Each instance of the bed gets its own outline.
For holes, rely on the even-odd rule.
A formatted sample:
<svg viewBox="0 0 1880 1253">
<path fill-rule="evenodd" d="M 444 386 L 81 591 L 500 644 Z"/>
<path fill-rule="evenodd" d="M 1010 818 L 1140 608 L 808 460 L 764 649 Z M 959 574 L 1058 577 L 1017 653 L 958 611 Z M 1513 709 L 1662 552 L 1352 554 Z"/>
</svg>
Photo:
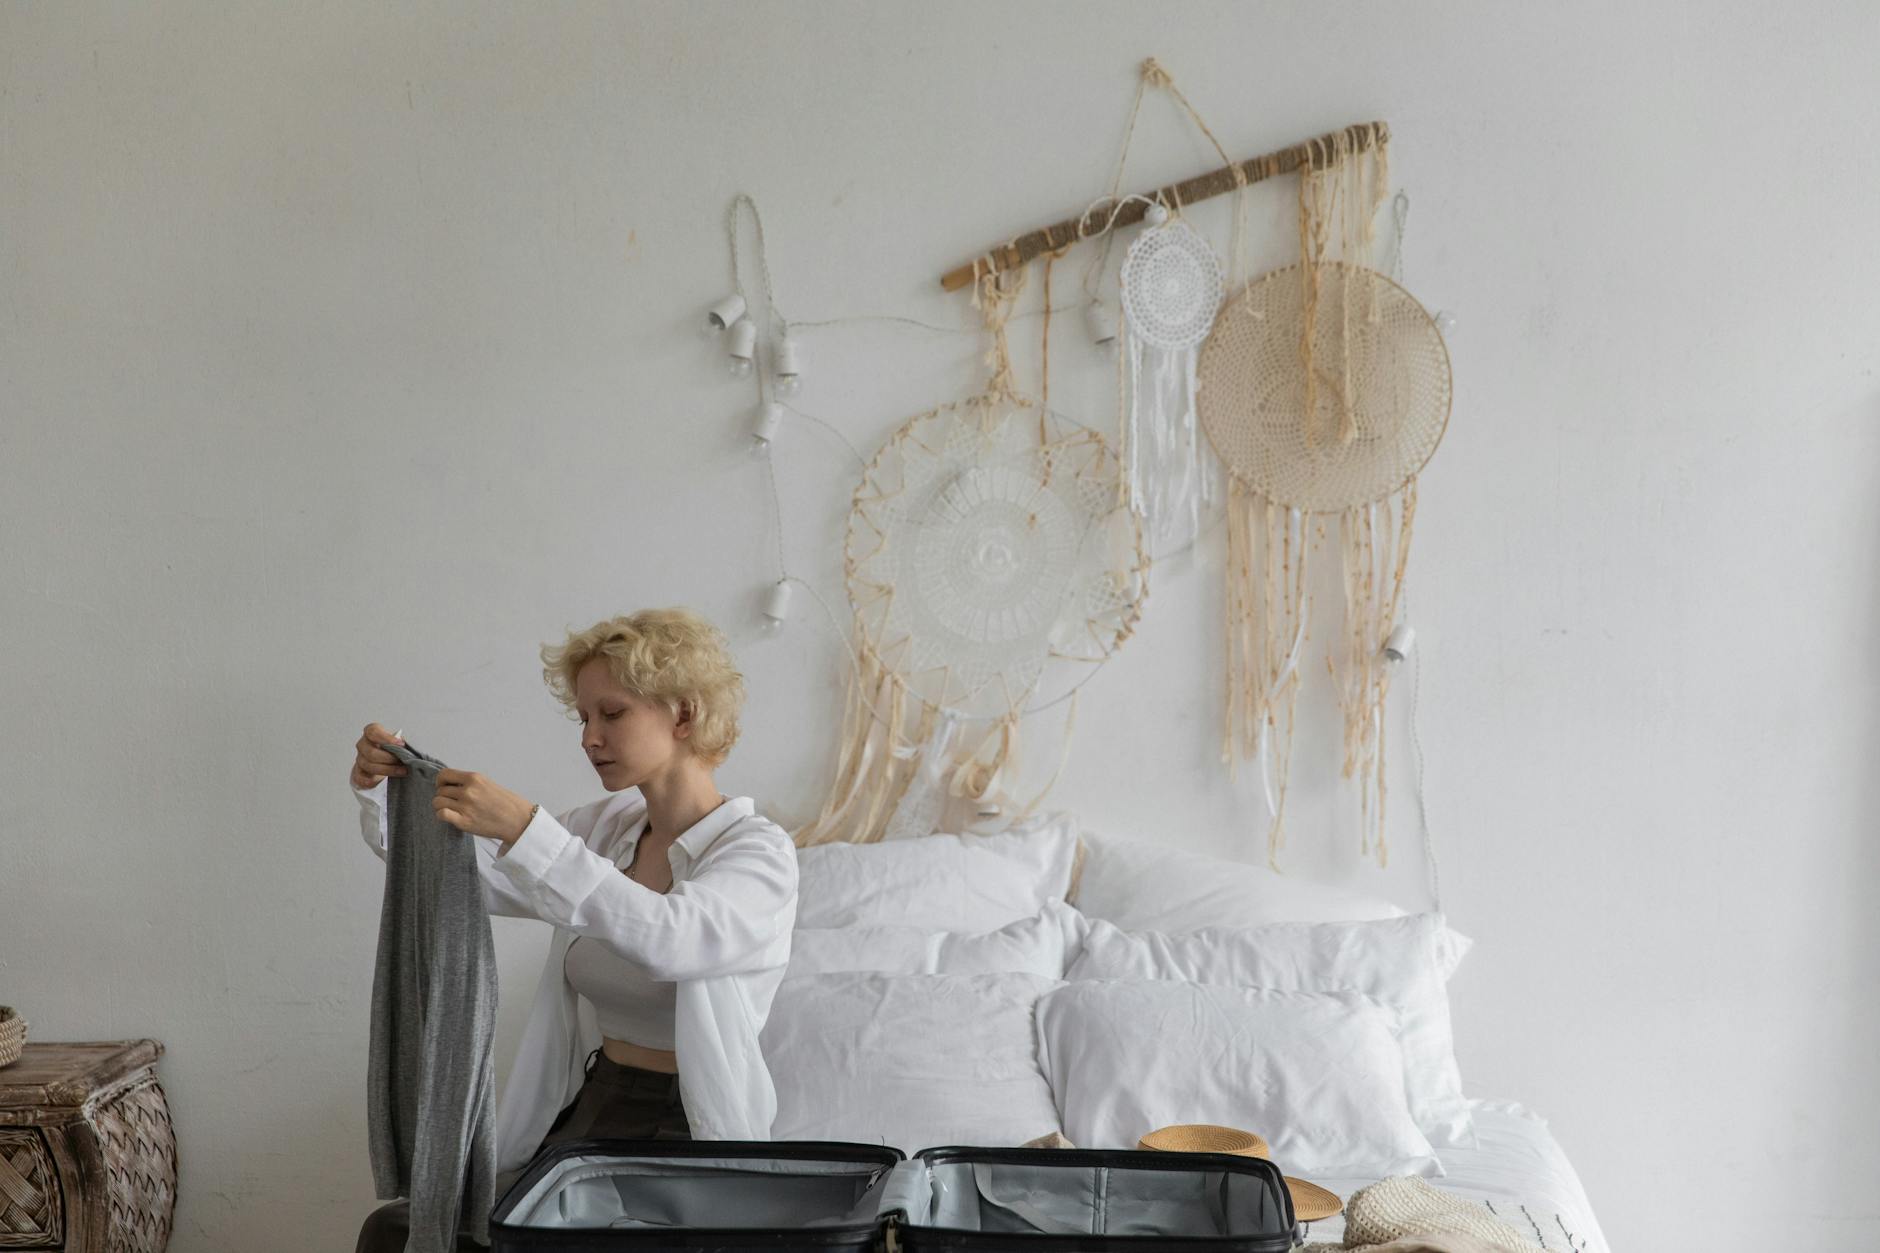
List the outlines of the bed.
<svg viewBox="0 0 1880 1253">
<path fill-rule="evenodd" d="M 944 1145 L 1020 1145 L 1057 1133 L 1079 1148 L 1132 1148 L 1146 1131 L 1179 1123 L 1215 1123 L 1259 1132 L 1284 1171 L 1348 1196 L 1379 1179 L 1410 1174 L 1485 1207 L 1542 1249 L 1610 1253 L 1577 1174 L 1542 1119 L 1513 1101 L 1466 1095 L 1455 1063 L 1446 984 L 1473 944 L 1436 913 L 1412 914 L 1390 903 L 1239 863 L 1082 830 L 1072 815 L 1056 813 L 992 835 L 936 835 L 871 844 L 824 844 L 799 850 L 800 895 L 791 966 L 776 995 L 761 1040 L 779 1098 L 774 1138 L 879 1143 L 908 1153 Z M 1337 1217 L 1309 1224 L 1307 1241 L 1341 1241 L 1344 1224 Z"/>
<path fill-rule="evenodd" d="M 1513 1101 L 1478 1099 L 1469 1102 L 1480 1146 L 1472 1150 L 1451 1150 L 1443 1156 L 1448 1175 L 1431 1181 L 1443 1189 L 1477 1201 L 1544 1249 L 1611 1253 L 1576 1172 L 1542 1118 Z M 1343 1220 L 1336 1218 L 1308 1224 L 1306 1240 L 1334 1242 L 1343 1239 Z M 1313 1180 L 1344 1197 L 1373 1180 L 1324 1178 Z"/>
</svg>

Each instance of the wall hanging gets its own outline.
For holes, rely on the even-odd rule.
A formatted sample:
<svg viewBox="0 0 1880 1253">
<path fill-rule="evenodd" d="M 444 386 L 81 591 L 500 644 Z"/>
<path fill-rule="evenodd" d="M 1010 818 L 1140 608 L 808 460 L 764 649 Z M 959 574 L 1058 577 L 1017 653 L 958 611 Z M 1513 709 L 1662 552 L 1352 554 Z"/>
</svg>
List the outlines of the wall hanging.
<svg viewBox="0 0 1880 1253">
<path fill-rule="evenodd" d="M 853 617 L 849 683 L 835 780 L 817 818 L 793 834 L 800 844 L 926 834 L 950 797 L 985 798 L 1014 774 L 1020 718 L 1067 699 L 1067 746 L 1079 687 L 1131 634 L 1148 587 L 1145 533 L 1156 546 L 1192 543 L 1222 466 L 1227 470 L 1227 605 L 1223 761 L 1257 758 L 1267 807 L 1268 862 L 1278 868 L 1296 706 L 1312 614 L 1311 554 L 1335 524 L 1343 573 L 1344 625 L 1326 663 L 1344 715 L 1344 775 L 1357 781 L 1361 850 L 1385 864 L 1383 707 L 1389 679 L 1382 645 L 1398 624 L 1419 472 L 1440 439 L 1449 413 L 1449 364 L 1438 325 L 1399 284 L 1368 267 L 1373 219 L 1387 188 L 1387 126 L 1361 123 L 1252 160 L 1234 162 L 1153 58 L 1143 63 L 1129 135 L 1148 86 L 1169 90 L 1222 156 L 1222 168 L 1145 193 L 1119 196 L 1129 134 L 1109 193 L 1078 217 L 1017 237 L 943 276 L 947 291 L 970 286 L 992 340 L 992 377 L 982 393 L 910 418 L 864 466 L 848 522 L 844 569 Z M 1077 242 L 1101 235 L 1105 246 L 1086 276 L 1084 318 L 1094 341 L 1122 343 L 1118 360 L 1121 464 L 1100 435 L 1049 409 L 1051 264 Z M 1203 199 L 1298 172 L 1300 260 L 1248 283 L 1238 196 L 1228 271 L 1182 211 Z M 1030 261 L 1044 257 L 1045 339 L 1039 400 L 1014 388 L 1005 331 Z M 794 346 L 771 351 L 779 384 L 766 393 L 744 285 L 712 315 L 759 377 L 758 447 L 768 447 L 785 410 L 819 421 L 773 399 L 797 373 Z M 1106 316 L 1096 288 L 1115 230 L 1148 220 L 1120 267 L 1117 317 Z M 771 619 L 785 617 L 789 589 L 779 541 L 779 580 L 764 602 Z M 767 264 L 764 306 L 789 338 L 770 298 Z"/>
<path fill-rule="evenodd" d="M 1078 217 L 1020 236 L 941 278 L 949 291 L 1100 234 L 1108 234 L 1154 215 L 1138 245 L 1152 258 L 1169 210 L 1287 173 L 1298 173 L 1299 262 L 1247 283 L 1237 206 L 1228 303 L 1215 313 L 1196 362 L 1194 413 L 1229 477 L 1223 759 L 1232 773 L 1241 759 L 1257 759 L 1267 810 L 1268 861 L 1279 868 L 1294 721 L 1312 613 L 1310 556 L 1329 519 L 1337 526 L 1346 607 L 1338 642 L 1326 660 L 1345 723 L 1342 773 L 1358 785 L 1359 850 L 1386 865 L 1383 709 L 1390 677 L 1382 646 L 1396 624 L 1416 502 L 1416 477 L 1446 427 L 1450 400 L 1449 362 L 1437 324 L 1401 286 L 1368 267 L 1375 215 L 1388 189 L 1388 127 L 1371 121 L 1138 196 L 1111 197 L 1095 231 L 1089 225 L 1098 205 Z M 1141 404 L 1140 380 L 1167 371 L 1145 361 L 1123 401 L 1131 502 L 1155 519 L 1155 538 L 1189 532 L 1208 479 L 1181 461 L 1184 397 Z M 1146 346 L 1158 332 L 1146 306 L 1155 281 L 1148 266 L 1132 281 L 1125 261 L 1125 327 Z M 1136 104 L 1149 84 L 1169 88 L 1217 149 L 1222 147 L 1152 58 L 1143 64 Z M 1183 284 L 1207 285 L 1179 272 L 1204 268 L 1194 252 L 1173 263 L 1166 284 L 1176 302 Z M 1104 318 L 1091 315 L 1092 337 L 1104 341 Z"/>
<path fill-rule="evenodd" d="M 1195 413 L 1195 353 L 1208 334 L 1223 298 L 1223 270 L 1208 240 L 1183 219 L 1178 195 L 1172 203 L 1157 201 L 1144 207 L 1147 227 L 1129 247 L 1117 278 L 1123 323 L 1119 433 L 1130 505 L 1146 521 L 1155 554 L 1163 555 L 1195 543 L 1203 509 L 1215 504 L 1218 470 L 1198 429 Z M 1143 62 L 1134 102 L 1107 201 L 1113 214 L 1145 92 L 1151 85 L 1170 93 L 1213 145 L 1241 190 L 1246 180 L 1172 79 L 1153 57 Z M 1085 287 L 1101 322 L 1097 290 L 1113 237 L 1106 229 L 1105 242 L 1086 271 Z M 1237 256 L 1241 245 L 1243 202 L 1237 196 L 1234 243 Z M 1098 336 L 1098 343 L 1115 342 L 1114 330 Z"/>
<path fill-rule="evenodd" d="M 1256 757 L 1269 813 L 1269 862 L 1275 865 L 1284 842 L 1284 805 L 1303 648 L 1309 633 L 1311 557 L 1324 515 L 1335 517 L 1344 594 L 1343 632 L 1326 660 L 1345 723 L 1342 774 L 1358 785 L 1360 850 L 1386 865 L 1384 707 L 1390 673 L 1384 645 L 1396 623 L 1416 508 L 1416 476 L 1441 440 L 1450 411 L 1451 383 L 1448 353 L 1434 319 L 1397 283 L 1365 265 L 1387 180 L 1385 137 L 1361 143 L 1343 131 L 1315 149 L 1301 171 L 1299 214 L 1302 259 L 1244 285 L 1224 308 L 1201 352 L 1199 409 L 1206 434 L 1228 471 L 1227 686 L 1223 757 Z M 1340 257 L 1331 256 L 1335 229 Z"/>
<path fill-rule="evenodd" d="M 1150 523 L 1157 552 L 1192 544 L 1199 532 L 1201 508 L 1214 502 L 1212 468 L 1196 422 L 1196 352 L 1210 331 L 1223 294 L 1222 270 L 1210 244 L 1185 221 L 1168 218 L 1166 209 L 1156 205 L 1150 226 L 1131 246 L 1122 267 L 1120 285 L 1125 327 L 1124 358 L 1128 381 L 1123 442 L 1127 458 L 1129 495 L 1136 510 Z"/>
<path fill-rule="evenodd" d="M 1074 718 L 1076 688 L 1131 635 L 1147 592 L 1147 567 L 1139 521 L 1123 503 L 1119 464 L 1101 436 L 1015 389 L 1004 327 L 1023 282 L 1022 273 L 986 277 L 977 296 L 992 338 L 992 377 L 983 393 L 920 414 L 903 424 L 867 465 L 854 496 L 843 557 L 859 664 L 852 676 L 834 785 L 818 818 L 795 837 L 804 846 L 834 840 L 862 842 L 931 832 L 948 796 L 983 797 L 1015 762 L 1018 723 L 1025 712 L 1068 697 L 1067 741 Z"/>
</svg>

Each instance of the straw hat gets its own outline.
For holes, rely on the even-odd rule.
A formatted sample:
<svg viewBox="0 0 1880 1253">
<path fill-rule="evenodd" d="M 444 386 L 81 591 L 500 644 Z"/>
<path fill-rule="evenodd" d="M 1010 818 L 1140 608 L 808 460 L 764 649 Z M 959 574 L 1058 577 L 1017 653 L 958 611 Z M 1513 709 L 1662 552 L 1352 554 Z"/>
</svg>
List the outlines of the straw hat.
<svg viewBox="0 0 1880 1253">
<path fill-rule="evenodd" d="M 1263 1138 L 1254 1133 L 1221 1126 L 1200 1124 L 1166 1126 L 1140 1138 L 1138 1148 L 1148 1150 L 1224 1153 L 1270 1159 L 1269 1147 Z M 1337 1195 L 1315 1184 L 1285 1175 L 1284 1181 L 1291 1196 L 1296 1220 L 1303 1222 L 1317 1221 L 1338 1213 L 1345 1207 Z"/>
</svg>

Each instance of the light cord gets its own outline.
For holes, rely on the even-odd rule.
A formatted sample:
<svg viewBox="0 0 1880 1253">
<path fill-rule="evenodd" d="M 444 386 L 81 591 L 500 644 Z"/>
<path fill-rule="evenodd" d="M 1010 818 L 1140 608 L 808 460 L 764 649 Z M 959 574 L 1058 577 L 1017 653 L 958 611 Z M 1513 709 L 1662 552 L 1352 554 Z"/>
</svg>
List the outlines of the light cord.
<svg viewBox="0 0 1880 1253">
<path fill-rule="evenodd" d="M 1421 647 L 1412 649 L 1413 665 L 1411 700 L 1411 737 L 1417 763 L 1417 793 L 1418 809 L 1431 903 L 1435 912 L 1442 912 L 1439 872 L 1426 807 L 1426 790 L 1424 764 L 1424 752 L 1419 735 L 1417 713 L 1421 682 L 1420 673 Z"/>
</svg>

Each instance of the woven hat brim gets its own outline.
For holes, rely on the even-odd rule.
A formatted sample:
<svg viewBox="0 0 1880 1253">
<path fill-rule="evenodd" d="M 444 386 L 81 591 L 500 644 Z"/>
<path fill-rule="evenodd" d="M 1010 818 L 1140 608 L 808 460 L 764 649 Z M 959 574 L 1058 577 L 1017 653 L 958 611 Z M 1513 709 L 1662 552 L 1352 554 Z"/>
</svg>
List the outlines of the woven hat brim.
<svg viewBox="0 0 1880 1253">
<path fill-rule="evenodd" d="M 1235 1132 L 1232 1128 L 1184 1125 L 1160 1129 L 1138 1139 L 1138 1149 L 1161 1151 L 1220 1152 L 1234 1155 L 1268 1159 L 1269 1153 L 1264 1139 L 1251 1132 L 1238 1133 L 1250 1137 L 1253 1143 L 1245 1148 L 1227 1147 L 1219 1143 L 1223 1133 Z M 1282 1176 L 1291 1197 L 1296 1221 L 1309 1222 L 1331 1217 L 1344 1209 L 1343 1201 L 1334 1193 L 1316 1184 L 1289 1176 Z M 1215 1140 L 1214 1144 L 1196 1143 L 1195 1147 L 1187 1149 L 1169 1148 L 1155 1142 L 1158 1137 L 1166 1138 L 1166 1133 L 1185 1131 L 1216 1134 L 1199 1136 L 1201 1140 Z"/>
<path fill-rule="evenodd" d="M 1342 1211 L 1344 1207 L 1342 1200 L 1334 1193 L 1315 1184 L 1285 1175 L 1284 1180 L 1291 1195 L 1296 1220 L 1303 1222 L 1315 1221 L 1330 1217 Z"/>
</svg>

